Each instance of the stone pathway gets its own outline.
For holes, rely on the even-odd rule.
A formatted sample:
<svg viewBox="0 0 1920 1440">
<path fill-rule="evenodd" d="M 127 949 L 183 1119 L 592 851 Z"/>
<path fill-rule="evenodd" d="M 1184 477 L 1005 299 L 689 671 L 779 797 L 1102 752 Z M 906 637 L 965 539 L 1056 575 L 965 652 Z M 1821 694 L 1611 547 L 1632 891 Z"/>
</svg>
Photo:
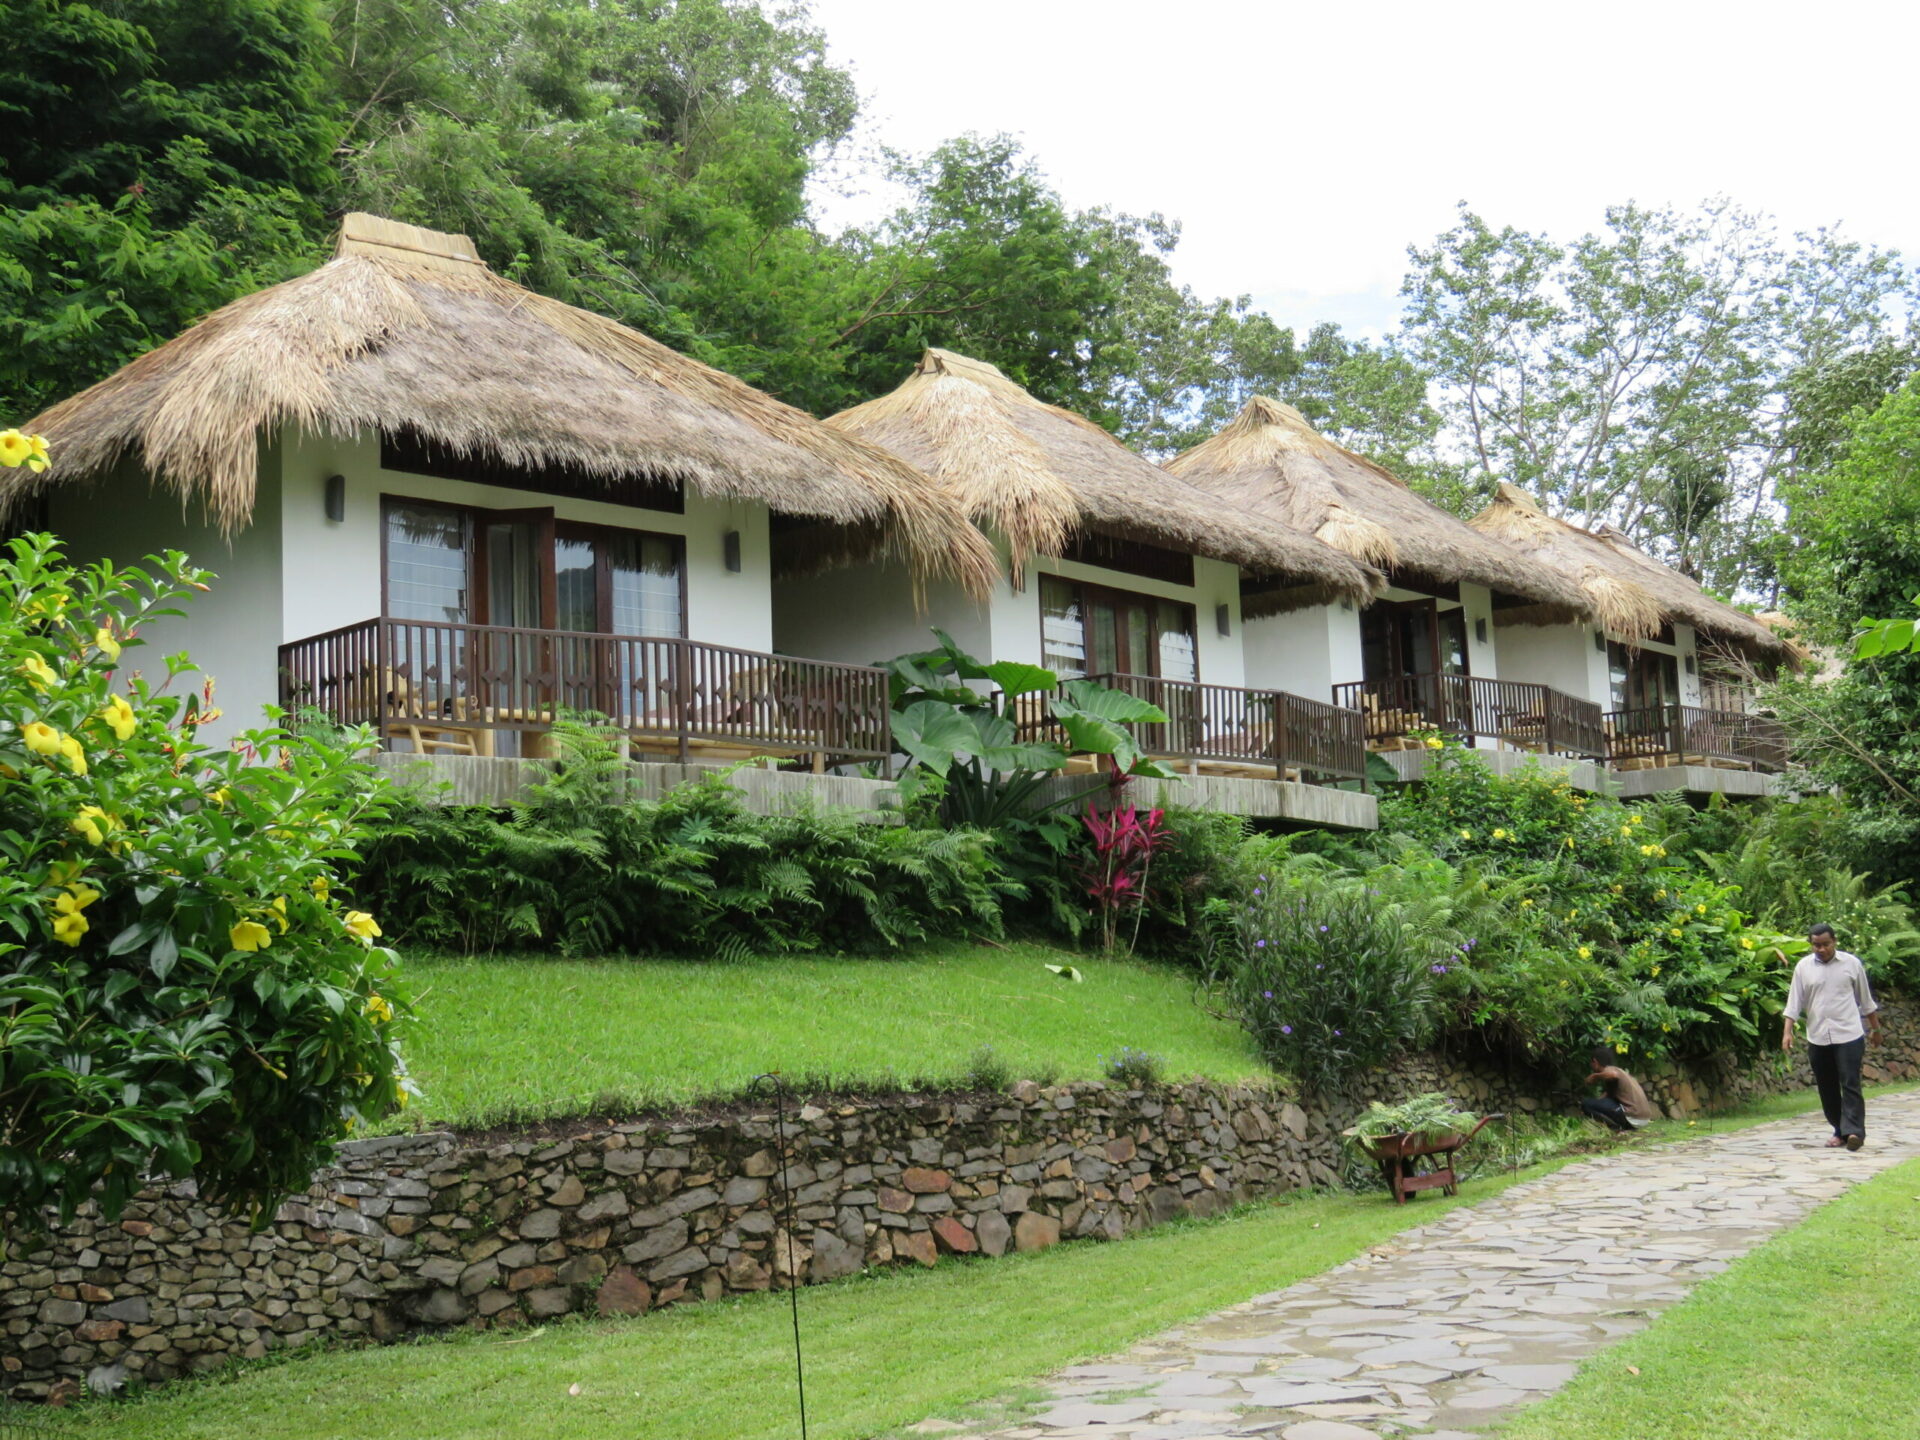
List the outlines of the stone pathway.
<svg viewBox="0 0 1920 1440">
<path fill-rule="evenodd" d="M 1869 1101 L 1870 1145 L 1858 1153 L 1825 1149 L 1826 1129 L 1817 1115 L 1581 1162 L 1400 1235 L 1334 1270 L 1152 1338 L 1110 1361 L 1070 1368 L 1050 1382 L 1051 1399 L 1035 1419 L 980 1440 L 1373 1440 L 1379 1436 L 1421 1434 L 1432 1440 L 1481 1440 L 1479 1428 L 1565 1384 L 1583 1358 L 1643 1326 L 1697 1283 L 1849 1187 L 1920 1152 L 1920 1091 Z M 913 1428 L 962 1440 L 960 1426 L 936 1419 Z"/>
</svg>

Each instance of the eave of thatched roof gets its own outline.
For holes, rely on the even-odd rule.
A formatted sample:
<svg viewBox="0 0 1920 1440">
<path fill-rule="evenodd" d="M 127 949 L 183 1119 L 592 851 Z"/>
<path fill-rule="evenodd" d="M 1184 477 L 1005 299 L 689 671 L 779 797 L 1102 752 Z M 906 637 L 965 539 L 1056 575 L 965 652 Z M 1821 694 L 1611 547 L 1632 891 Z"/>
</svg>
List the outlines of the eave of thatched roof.
<svg viewBox="0 0 1920 1440">
<path fill-rule="evenodd" d="M 897 454 L 955 492 L 973 520 L 1000 532 L 1010 545 L 1016 583 L 1032 554 L 1059 555 L 1076 531 L 1087 530 L 1232 562 L 1248 572 L 1278 577 L 1303 596 L 1369 598 L 1383 581 L 1373 568 L 1259 516 L 1242 514 L 1162 471 L 1086 418 L 1039 401 L 992 365 L 940 349 L 929 349 L 899 388 L 830 418 L 827 424 Z"/>
<path fill-rule="evenodd" d="M 1576 583 L 1587 596 L 1593 616 L 1609 632 L 1628 643 L 1649 639 L 1669 622 L 1691 625 L 1703 638 L 1767 663 L 1797 663 L 1793 647 L 1783 636 L 1750 615 L 1709 596 L 1694 581 L 1649 556 L 1611 528 L 1592 532 L 1545 513 L 1524 491 L 1503 483 L 1494 501 L 1471 521 L 1474 528 L 1509 545 L 1543 569 L 1550 569 Z M 1553 624 L 1559 617 L 1524 607 L 1495 613 L 1500 624 Z"/>
<path fill-rule="evenodd" d="M 258 440 L 289 423 L 315 433 L 412 432 L 456 455 L 484 457 L 531 470 L 566 469 L 613 481 L 638 478 L 684 483 L 710 498 L 758 502 L 779 513 L 823 521 L 838 544 L 815 545 L 799 565 L 884 551 L 900 555 L 922 574 L 945 574 L 984 596 L 998 571 L 992 548 L 949 494 L 900 460 L 610 319 L 538 295 L 488 270 L 468 240 L 362 215 L 348 215 L 334 259 L 308 274 L 229 304 L 106 379 L 27 423 L 50 442 L 56 463 L 44 476 L 8 471 L 0 511 L 31 488 L 101 477 L 129 458 L 186 501 L 198 501 L 229 532 L 247 523 L 254 505 Z"/>
<path fill-rule="evenodd" d="M 1389 471 L 1321 436 L 1294 407 L 1266 397 L 1253 397 L 1226 428 L 1166 463 L 1169 471 L 1238 508 L 1269 517 L 1387 573 L 1414 588 L 1467 581 L 1539 605 L 1556 607 L 1562 619 L 1583 618 L 1587 609 L 1580 593 L 1557 576 L 1541 575 L 1521 557 L 1420 496 Z"/>
</svg>

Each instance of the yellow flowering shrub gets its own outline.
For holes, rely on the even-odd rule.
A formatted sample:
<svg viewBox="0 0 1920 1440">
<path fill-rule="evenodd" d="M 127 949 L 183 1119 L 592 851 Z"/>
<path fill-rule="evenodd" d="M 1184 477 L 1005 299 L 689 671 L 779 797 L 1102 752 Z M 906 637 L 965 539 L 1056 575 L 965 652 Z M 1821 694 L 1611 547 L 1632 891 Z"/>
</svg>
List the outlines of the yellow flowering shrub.
<svg viewBox="0 0 1920 1440">
<path fill-rule="evenodd" d="M 93 1197 L 112 1218 L 149 1176 L 194 1177 L 206 1198 L 259 1209 L 300 1186 L 350 1124 L 401 1105 L 407 1086 L 396 1037 L 408 1014 L 405 988 L 373 916 L 343 907 L 334 864 L 348 857 L 382 802 L 376 777 L 344 747 L 268 725 L 218 750 L 198 738 L 208 705 L 185 657 L 147 658 L 141 634 L 157 613 L 173 613 L 207 579 L 176 554 L 152 558 L 143 572 L 67 565 L 49 536 L 26 536 L 0 564 L 0 769 L 0 1228 L 31 1229 Z"/>
</svg>

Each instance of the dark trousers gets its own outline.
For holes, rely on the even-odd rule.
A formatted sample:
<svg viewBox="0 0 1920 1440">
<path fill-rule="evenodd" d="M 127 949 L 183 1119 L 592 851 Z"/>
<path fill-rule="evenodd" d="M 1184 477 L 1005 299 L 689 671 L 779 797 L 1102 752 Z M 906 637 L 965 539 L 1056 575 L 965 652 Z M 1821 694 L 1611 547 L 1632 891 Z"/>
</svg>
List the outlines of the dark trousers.
<svg viewBox="0 0 1920 1440">
<path fill-rule="evenodd" d="M 1621 1102 L 1616 1098 L 1608 1096 L 1584 1098 L 1580 1105 L 1585 1114 L 1603 1121 L 1616 1131 L 1625 1131 L 1632 1128 Z"/>
<path fill-rule="evenodd" d="M 1865 1035 L 1850 1041 L 1831 1045 L 1808 1044 L 1811 1067 L 1819 1092 L 1824 1113 L 1836 1136 L 1865 1135 L 1864 1110 L 1861 1077 Z"/>
</svg>

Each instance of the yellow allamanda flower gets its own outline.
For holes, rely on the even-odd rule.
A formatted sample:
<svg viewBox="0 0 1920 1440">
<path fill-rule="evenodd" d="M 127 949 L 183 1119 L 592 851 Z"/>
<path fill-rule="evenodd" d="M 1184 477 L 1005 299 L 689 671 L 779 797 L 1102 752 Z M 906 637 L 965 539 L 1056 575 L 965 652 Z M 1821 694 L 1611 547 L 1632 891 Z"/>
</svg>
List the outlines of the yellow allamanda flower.
<svg viewBox="0 0 1920 1440">
<path fill-rule="evenodd" d="M 1683 932 L 1678 928 L 1674 928 L 1669 931 L 1670 938 L 1677 939 L 1681 938 Z"/>
<path fill-rule="evenodd" d="M 10 428 L 0 432 L 0 466 L 15 468 L 28 461 L 33 452 L 30 438 L 17 429 Z"/>
<path fill-rule="evenodd" d="M 1622 825 L 1619 829 L 1619 834 L 1623 837 L 1629 837 L 1633 833 L 1629 825 Z"/>
<path fill-rule="evenodd" d="M 120 657 L 122 648 L 110 627 L 103 626 L 96 629 L 94 639 L 95 647 L 111 661 L 117 662 Z"/>
<path fill-rule="evenodd" d="M 76 912 L 58 914 L 53 922 L 52 928 L 55 938 L 72 947 L 78 947 L 83 937 L 91 927 L 83 915 Z"/>
<path fill-rule="evenodd" d="M 1461 839 L 1469 841 L 1473 840 L 1473 835 L 1470 830 L 1462 829 L 1458 833 Z"/>
<path fill-rule="evenodd" d="M 1695 912 L 1701 915 L 1705 915 L 1708 908 L 1706 904 L 1701 903 L 1695 905 Z"/>
<path fill-rule="evenodd" d="M 44 722 L 34 721 L 20 728 L 23 741 L 30 752 L 50 757 L 60 753 L 61 732 Z"/>
<path fill-rule="evenodd" d="M 252 920 L 241 920 L 230 928 L 230 941 L 233 949 L 246 952 L 255 952 L 271 944 L 272 935 L 264 925 Z"/>
<path fill-rule="evenodd" d="M 57 913 L 65 915 L 76 915 L 100 898 L 100 891 L 81 883 L 67 885 L 65 892 L 55 898 L 54 906 Z"/>
<path fill-rule="evenodd" d="M 1637 813 L 1630 816 L 1629 823 L 1636 826 L 1643 823 L 1643 817 Z"/>
<path fill-rule="evenodd" d="M 1656 891 L 1654 897 L 1658 902 L 1667 898 L 1667 892 L 1664 888 Z"/>
<path fill-rule="evenodd" d="M 1655 851 L 1655 847 L 1650 844 L 1643 844 L 1639 848 L 1640 852 L 1643 856 L 1652 857 Z"/>
<path fill-rule="evenodd" d="M 1750 938 L 1743 937 L 1740 942 L 1741 948 L 1748 950 L 1755 948 L 1755 942 Z"/>
<path fill-rule="evenodd" d="M 58 746 L 60 754 L 68 761 L 71 772 L 77 776 L 85 776 L 90 772 L 83 747 L 74 736 L 62 734 Z"/>
<path fill-rule="evenodd" d="M 371 914 L 358 910 L 348 912 L 343 918 L 343 925 L 349 933 L 368 944 L 383 933 Z"/>
<path fill-rule="evenodd" d="M 224 809 L 229 801 L 231 793 L 227 787 L 221 787 L 209 792 L 208 800 L 218 808 Z"/>
<path fill-rule="evenodd" d="M 271 904 L 272 917 L 278 925 L 280 933 L 284 934 L 288 931 L 287 902 L 286 897 L 278 896 Z"/>
<path fill-rule="evenodd" d="M 1426 748 L 1433 750 L 1439 750 L 1444 748 L 1444 742 L 1437 737 L 1428 737 L 1425 741 Z"/>
<path fill-rule="evenodd" d="M 122 696 L 116 694 L 109 697 L 106 705 L 98 712 L 99 718 L 105 721 L 117 739 L 123 743 L 131 738 L 137 727 L 137 718 L 131 706 Z"/>
<path fill-rule="evenodd" d="M 1592 954 L 1590 947 L 1584 946 L 1580 946 L 1577 952 L 1579 958 L 1583 960 L 1590 959 Z"/>
<path fill-rule="evenodd" d="M 109 814 L 99 807 L 89 805 L 80 808 L 71 822 L 69 828 L 96 846 L 105 844 L 110 834 L 121 827 L 119 819 Z"/>
<path fill-rule="evenodd" d="M 365 1008 L 368 1015 L 380 1022 L 391 1022 L 394 1014 L 391 1004 L 383 997 L 376 993 L 368 997 Z"/>
<path fill-rule="evenodd" d="M 315 898 L 324 904 L 328 902 L 330 895 L 330 882 L 328 877 L 323 874 L 314 876 L 310 883 L 310 889 Z"/>
<path fill-rule="evenodd" d="M 18 669 L 36 689 L 43 690 L 58 681 L 58 675 L 39 654 L 30 652 L 20 662 Z"/>
</svg>

